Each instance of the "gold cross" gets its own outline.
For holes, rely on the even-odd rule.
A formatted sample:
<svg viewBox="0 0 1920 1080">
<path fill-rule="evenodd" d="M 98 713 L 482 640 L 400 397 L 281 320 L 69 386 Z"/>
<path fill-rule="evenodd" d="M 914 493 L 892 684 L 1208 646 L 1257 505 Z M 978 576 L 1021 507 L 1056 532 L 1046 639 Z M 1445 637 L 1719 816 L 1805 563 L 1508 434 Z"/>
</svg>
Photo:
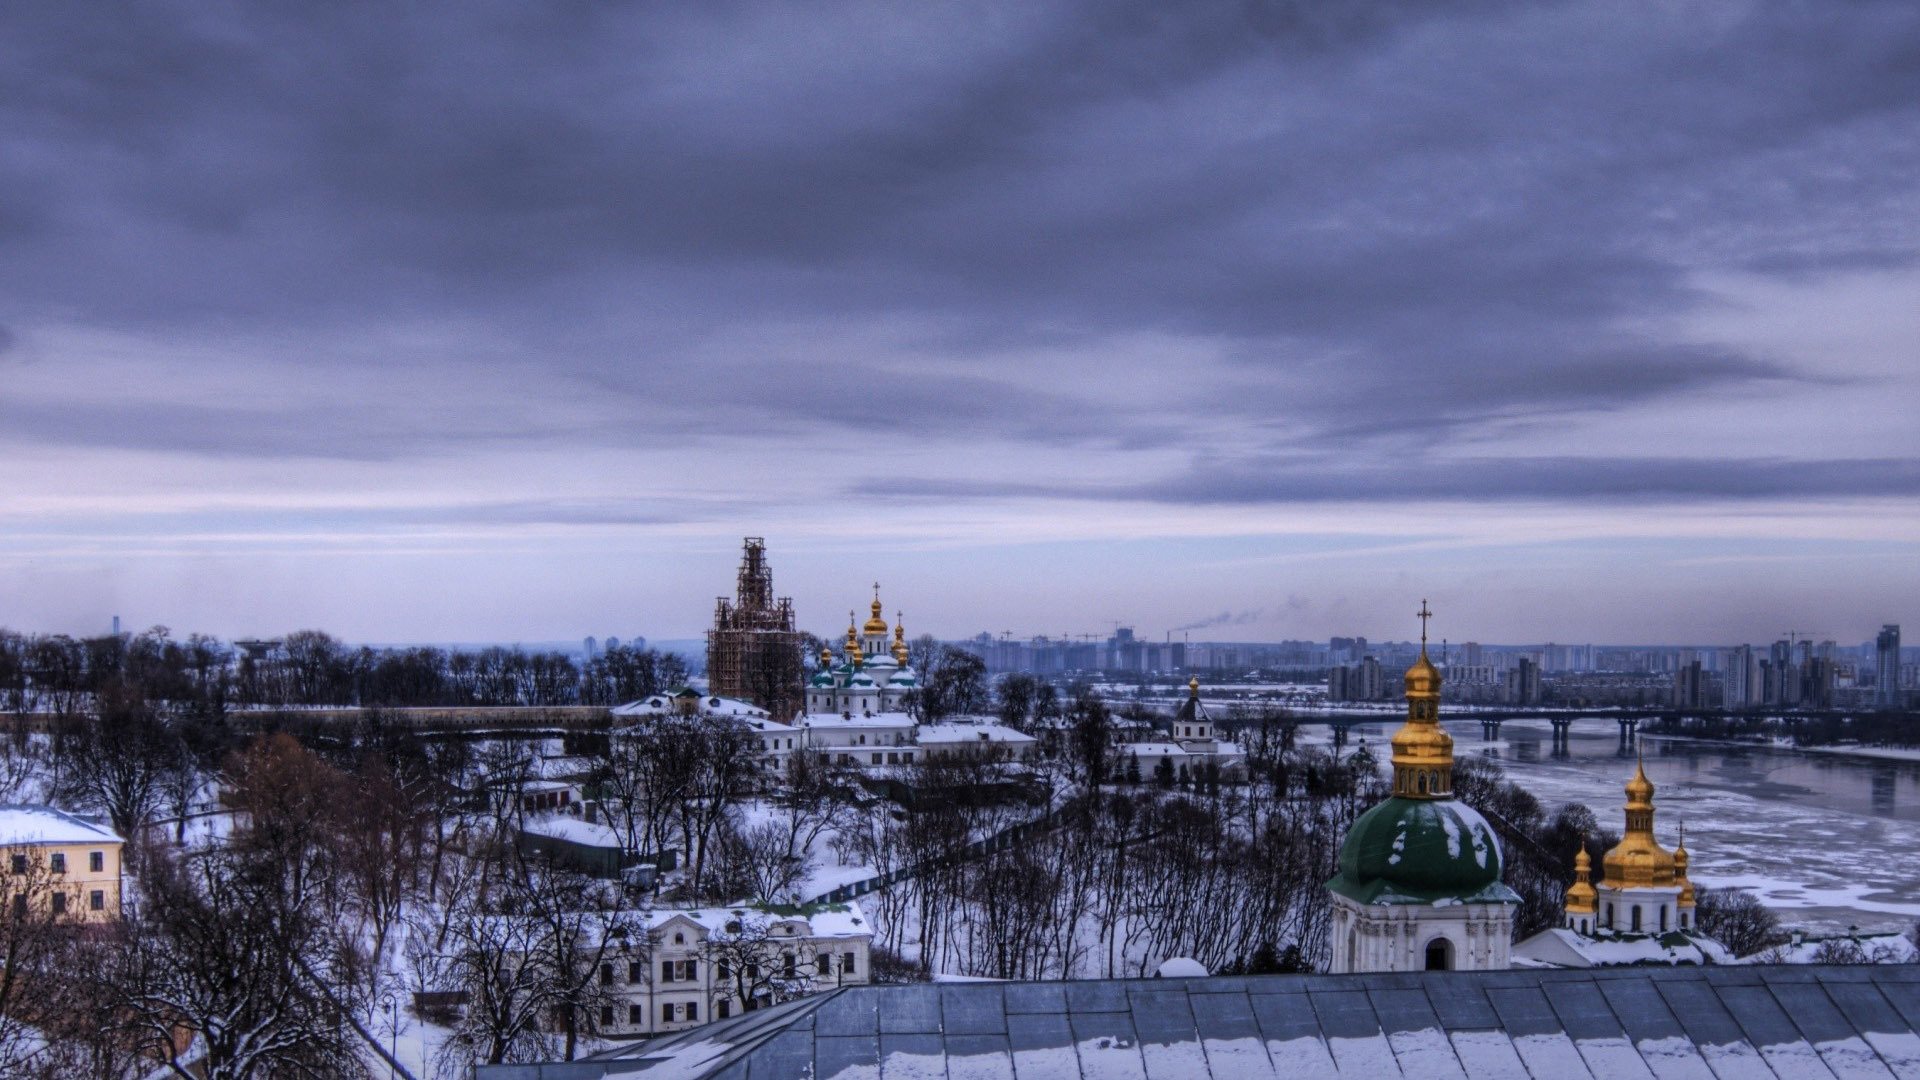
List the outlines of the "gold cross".
<svg viewBox="0 0 1920 1080">
<path fill-rule="evenodd" d="M 1422 634 L 1421 639 L 1423 650 L 1427 641 L 1427 620 L 1431 618 L 1432 614 L 1428 608 L 1428 602 L 1423 598 L 1421 610 L 1417 614 L 1422 623 Z"/>
</svg>

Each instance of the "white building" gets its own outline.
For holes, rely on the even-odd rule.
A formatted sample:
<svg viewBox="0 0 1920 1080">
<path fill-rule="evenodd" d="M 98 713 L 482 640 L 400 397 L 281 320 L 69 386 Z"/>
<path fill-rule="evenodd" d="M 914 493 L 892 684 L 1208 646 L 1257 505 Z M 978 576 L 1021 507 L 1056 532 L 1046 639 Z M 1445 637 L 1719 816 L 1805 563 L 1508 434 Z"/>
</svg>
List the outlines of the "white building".
<svg viewBox="0 0 1920 1080">
<path fill-rule="evenodd" d="M 736 906 L 652 910 L 641 915 L 647 937 L 644 947 L 610 946 L 599 973 L 600 984 L 617 1002 L 602 1006 L 599 1018 L 603 1035 L 645 1035 L 679 1030 L 809 994 L 869 982 L 872 927 L 857 904 L 851 901 L 802 911 Z"/>
<path fill-rule="evenodd" d="M 739 721 L 758 737 L 762 750 L 761 766 L 770 777 L 785 777 L 791 754 L 801 746 L 802 734 L 796 727 L 773 720 L 768 711 L 743 700 L 701 694 L 687 687 L 680 687 L 610 709 L 616 722 L 675 715 Z"/>
</svg>

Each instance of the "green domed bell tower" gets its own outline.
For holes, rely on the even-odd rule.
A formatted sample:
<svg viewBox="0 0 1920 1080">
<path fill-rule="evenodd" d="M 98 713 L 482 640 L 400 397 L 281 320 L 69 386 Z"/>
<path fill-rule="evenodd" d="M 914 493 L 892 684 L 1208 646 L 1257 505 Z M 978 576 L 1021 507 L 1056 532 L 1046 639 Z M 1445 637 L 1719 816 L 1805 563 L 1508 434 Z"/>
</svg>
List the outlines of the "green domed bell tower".
<svg viewBox="0 0 1920 1080">
<path fill-rule="evenodd" d="M 1327 884 L 1334 903 L 1330 971 L 1490 970 L 1508 968 L 1513 911 L 1520 898 L 1502 882 L 1502 852 L 1492 828 L 1478 812 L 1452 798 L 1452 739 L 1437 723 L 1442 675 L 1426 654 L 1428 607 L 1422 600 L 1421 655 L 1405 675 L 1408 720 L 1392 739 L 1393 795 L 1364 813 L 1349 830 L 1339 855 L 1339 872 Z"/>
</svg>

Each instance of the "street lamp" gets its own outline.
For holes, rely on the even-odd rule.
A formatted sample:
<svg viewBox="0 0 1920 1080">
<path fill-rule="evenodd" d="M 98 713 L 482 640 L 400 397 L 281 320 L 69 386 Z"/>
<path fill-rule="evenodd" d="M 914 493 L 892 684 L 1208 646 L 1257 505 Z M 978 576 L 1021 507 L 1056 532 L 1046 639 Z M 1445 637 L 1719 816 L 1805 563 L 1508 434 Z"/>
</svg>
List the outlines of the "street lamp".
<svg viewBox="0 0 1920 1080">
<path fill-rule="evenodd" d="M 391 990 L 384 993 L 379 1004 L 390 1012 L 389 1080 L 395 1080 L 396 1075 L 399 997 Z"/>
</svg>

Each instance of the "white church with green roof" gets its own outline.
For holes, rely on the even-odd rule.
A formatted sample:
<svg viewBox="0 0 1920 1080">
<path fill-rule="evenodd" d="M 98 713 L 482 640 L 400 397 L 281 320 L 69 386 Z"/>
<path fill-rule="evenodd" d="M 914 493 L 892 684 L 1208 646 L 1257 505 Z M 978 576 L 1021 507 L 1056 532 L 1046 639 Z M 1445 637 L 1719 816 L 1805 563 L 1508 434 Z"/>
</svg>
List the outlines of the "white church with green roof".
<svg viewBox="0 0 1920 1080">
<path fill-rule="evenodd" d="M 1426 621 L 1431 614 L 1422 602 L 1422 653 L 1405 675 L 1408 721 L 1392 738 L 1393 795 L 1355 820 L 1340 851 L 1338 874 L 1327 884 L 1333 903 L 1330 945 L 1332 973 L 1441 970 L 1485 971 L 1509 968 L 1514 910 L 1520 899 L 1502 880 L 1502 852 L 1493 828 L 1477 811 L 1452 797 L 1452 739 L 1437 723 L 1442 675 L 1426 655 Z"/>
</svg>

